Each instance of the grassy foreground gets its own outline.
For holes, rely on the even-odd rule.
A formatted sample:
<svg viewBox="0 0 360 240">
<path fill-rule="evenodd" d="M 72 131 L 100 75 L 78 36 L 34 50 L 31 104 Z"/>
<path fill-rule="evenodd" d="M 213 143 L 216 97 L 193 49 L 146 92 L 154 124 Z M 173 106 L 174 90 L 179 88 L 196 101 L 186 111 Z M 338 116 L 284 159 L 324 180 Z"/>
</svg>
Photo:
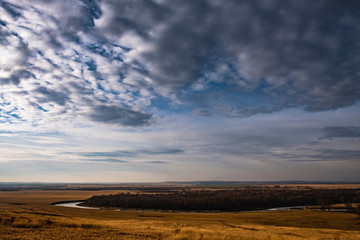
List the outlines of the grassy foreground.
<svg viewBox="0 0 360 240">
<path fill-rule="evenodd" d="M 241 213 L 179 213 L 95 210 L 67 208 L 49 205 L 54 202 L 86 199 L 94 195 L 116 193 L 120 191 L 34 191 L 0 192 L 0 239 L 144 239 L 251 239 L 356 239 L 360 239 L 360 218 L 354 214 L 346 213 L 324 212 L 313 210 Z"/>
</svg>

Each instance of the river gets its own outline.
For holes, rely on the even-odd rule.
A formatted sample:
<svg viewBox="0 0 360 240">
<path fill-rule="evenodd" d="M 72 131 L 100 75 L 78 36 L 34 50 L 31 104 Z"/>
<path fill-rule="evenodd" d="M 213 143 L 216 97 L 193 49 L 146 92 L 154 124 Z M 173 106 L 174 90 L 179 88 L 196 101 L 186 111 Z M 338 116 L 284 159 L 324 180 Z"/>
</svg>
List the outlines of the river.
<svg viewBox="0 0 360 240">
<path fill-rule="evenodd" d="M 101 208 L 95 207 L 90 207 L 78 205 L 82 203 L 82 201 L 78 201 L 80 202 L 68 202 L 53 204 L 56 206 L 69 207 L 74 208 L 89 209 L 99 209 Z"/>
<path fill-rule="evenodd" d="M 281 211 L 292 210 L 304 209 L 307 207 L 305 206 L 291 206 L 287 207 L 281 207 L 266 209 L 262 210 L 244 211 L 230 211 L 233 212 L 254 212 L 271 211 L 278 211 L 283 210 Z M 96 207 L 89 207 L 78 205 L 82 203 L 82 201 L 78 201 L 80 202 L 66 202 L 62 203 L 54 204 L 56 206 L 69 207 L 73 208 L 90 209 L 98 209 L 100 210 L 102 208 Z M 137 211 L 155 211 L 153 210 L 136 210 Z M 134 211 L 134 210 L 128 209 L 124 211 Z M 120 209 L 115 210 L 118 211 L 120 211 Z M 180 211 L 178 212 L 182 212 L 184 211 Z M 166 210 L 165 212 L 167 212 Z M 193 212 L 192 210 L 191 212 Z"/>
</svg>

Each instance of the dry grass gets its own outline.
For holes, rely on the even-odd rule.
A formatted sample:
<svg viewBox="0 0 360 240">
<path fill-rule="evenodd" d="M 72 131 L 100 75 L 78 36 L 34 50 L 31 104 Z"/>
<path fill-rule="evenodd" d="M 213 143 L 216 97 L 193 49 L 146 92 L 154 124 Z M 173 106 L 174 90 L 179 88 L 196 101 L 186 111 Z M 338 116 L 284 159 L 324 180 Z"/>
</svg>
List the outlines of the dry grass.
<svg viewBox="0 0 360 240">
<path fill-rule="evenodd" d="M 315 211 L 311 210 L 245 213 L 177 213 L 95 210 L 68 208 L 48 205 L 53 202 L 59 201 L 87 199 L 90 195 L 115 193 L 120 191 L 99 191 L 95 192 L 83 191 L 26 191 L 22 192 L 0 192 L 0 239 L 66 239 L 171 239 L 175 240 L 200 239 L 279 239 L 360 239 L 360 218 L 353 214 Z"/>
</svg>

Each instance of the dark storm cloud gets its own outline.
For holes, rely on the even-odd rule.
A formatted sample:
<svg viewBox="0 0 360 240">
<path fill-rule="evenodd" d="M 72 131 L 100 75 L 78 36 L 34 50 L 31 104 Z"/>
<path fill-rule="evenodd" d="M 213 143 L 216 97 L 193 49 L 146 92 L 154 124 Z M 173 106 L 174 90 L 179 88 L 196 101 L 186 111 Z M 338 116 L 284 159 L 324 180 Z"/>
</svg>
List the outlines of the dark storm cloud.
<svg viewBox="0 0 360 240">
<path fill-rule="evenodd" d="M 360 6 L 360 1 L 252 1 L 165 1 L 158 4 L 150 1 L 117 1 L 114 7 L 115 16 L 108 26 L 107 30 L 116 35 L 132 29 L 142 35 L 155 30 L 160 21 L 163 29 L 148 39 L 155 47 L 142 55 L 153 66 L 149 74 L 160 87 L 175 92 L 181 97 L 182 90 L 200 81 L 205 87 L 214 79 L 208 78 L 209 74 L 215 75 L 215 81 L 225 82 L 225 85 L 237 85 L 239 94 L 250 91 L 256 91 L 282 101 L 273 111 L 271 107 L 262 106 L 252 112 L 271 112 L 281 108 L 302 106 L 305 110 L 313 112 L 335 109 L 353 105 L 359 100 L 360 92 L 359 80 L 360 50 L 360 31 L 358 26 Z M 220 62 L 232 69 L 235 78 L 227 79 L 225 73 L 219 74 L 213 71 Z M 265 84 L 261 85 L 259 80 L 263 80 Z M 227 93 L 219 89 L 222 94 Z M 143 14 L 138 14 L 141 9 Z M 161 12 L 165 14 L 154 14 Z"/>
<path fill-rule="evenodd" d="M 156 66 L 156 70 L 153 74 L 154 79 L 161 85 L 166 86 L 172 89 L 179 89 L 190 85 L 195 82 L 207 71 L 206 67 L 212 64 L 212 58 L 219 58 L 222 56 L 217 56 L 218 48 L 221 48 L 218 34 L 222 34 L 218 24 L 221 17 L 216 15 L 216 11 L 212 7 L 208 1 L 173 1 L 167 6 L 173 13 L 170 23 L 161 35 L 154 41 L 155 49 L 144 56 Z"/>
<path fill-rule="evenodd" d="M 79 1 L 64 1 L 59 5 L 54 5 L 60 9 L 56 9 L 64 16 L 60 19 L 52 18 L 52 20 L 58 25 L 57 33 L 55 33 L 49 29 L 43 33 L 48 35 L 49 41 L 55 47 L 62 47 L 61 43 L 58 40 L 56 35 L 59 33 L 66 39 L 72 41 L 82 41 L 78 35 L 81 31 L 87 33 L 93 29 L 95 25 L 93 20 L 100 18 L 102 14 L 102 12 L 96 0 L 83 0 Z M 46 5 L 50 8 L 59 1 L 52 0 L 37 0 Z"/>
<path fill-rule="evenodd" d="M 158 4 L 151 0 L 150 1 L 138 0 L 128 0 L 122 1 L 112 0 L 108 0 L 104 2 L 106 2 L 114 11 L 109 24 L 105 27 L 105 31 L 111 34 L 122 34 L 128 31 L 134 31 L 138 34 L 144 37 L 148 38 L 150 33 L 157 24 L 165 22 L 166 18 L 170 13 L 166 7 Z"/>
<path fill-rule="evenodd" d="M 107 123 L 112 123 L 119 124 L 125 126 L 141 126 L 148 125 L 152 119 L 152 115 L 148 113 L 144 113 L 116 106 L 112 106 L 98 105 L 100 106 L 95 106 L 89 116 L 93 121 Z"/>
<path fill-rule="evenodd" d="M 360 127 L 349 127 L 333 126 L 329 126 L 331 127 L 326 127 L 323 129 L 324 135 L 321 139 L 325 139 L 342 138 L 360 138 Z"/>
</svg>

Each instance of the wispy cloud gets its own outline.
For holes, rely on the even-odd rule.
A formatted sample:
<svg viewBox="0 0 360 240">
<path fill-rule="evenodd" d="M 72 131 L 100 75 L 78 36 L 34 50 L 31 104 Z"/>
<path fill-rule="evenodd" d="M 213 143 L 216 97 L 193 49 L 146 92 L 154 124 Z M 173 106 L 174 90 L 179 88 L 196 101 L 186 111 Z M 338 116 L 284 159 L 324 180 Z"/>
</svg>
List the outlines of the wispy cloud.
<svg viewBox="0 0 360 240">
<path fill-rule="evenodd" d="M 84 159 L 81 161 L 95 162 L 116 163 L 127 163 L 128 161 L 116 159 L 107 158 L 109 159 Z"/>
<path fill-rule="evenodd" d="M 166 164 L 169 162 L 163 161 L 147 161 L 144 163 L 155 164 Z"/>
<path fill-rule="evenodd" d="M 169 155 L 180 154 L 184 153 L 184 150 L 180 149 L 170 149 L 164 148 L 162 149 L 147 149 L 127 150 L 112 151 L 102 152 L 79 152 L 67 153 L 69 154 L 73 154 L 81 156 L 90 157 L 136 157 L 140 155 L 143 156 L 150 155 L 148 156 L 163 155 Z"/>
<path fill-rule="evenodd" d="M 348 127 L 336 126 L 332 126 L 330 127 L 326 127 L 323 129 L 324 133 L 324 136 L 320 139 L 324 139 L 343 138 L 360 138 L 360 127 Z"/>
<path fill-rule="evenodd" d="M 321 150 L 317 150 L 312 154 L 288 154 L 290 153 L 284 154 L 280 154 L 276 155 L 276 157 L 285 159 L 289 161 L 300 162 L 329 162 L 336 161 L 334 162 L 355 161 L 360 161 L 360 150 L 347 150 L 327 149 L 319 149 Z"/>
</svg>

